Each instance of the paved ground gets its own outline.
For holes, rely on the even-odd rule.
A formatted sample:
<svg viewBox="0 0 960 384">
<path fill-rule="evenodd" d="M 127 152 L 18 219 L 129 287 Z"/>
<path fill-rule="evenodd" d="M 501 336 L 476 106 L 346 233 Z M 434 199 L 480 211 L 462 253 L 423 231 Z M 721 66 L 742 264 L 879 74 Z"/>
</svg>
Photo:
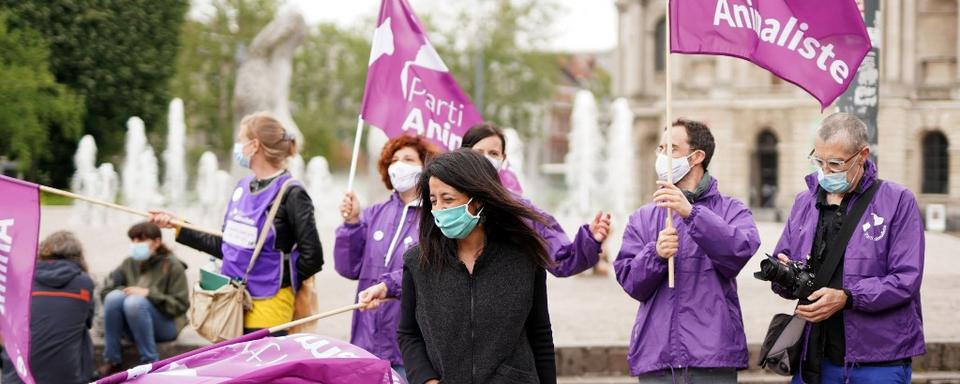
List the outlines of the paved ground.
<svg viewBox="0 0 960 384">
<path fill-rule="evenodd" d="M 611 276 L 579 276 L 565 279 L 552 278 L 548 281 L 551 313 L 556 341 L 560 346 L 581 345 L 627 345 L 638 303 L 626 295 Z M 960 239 L 949 235 L 928 233 L 926 239 L 926 264 L 922 290 L 925 333 L 928 341 L 960 341 L 960 328 L 956 327 L 960 303 Z M 59 229 L 73 230 L 83 241 L 91 271 L 97 282 L 120 262 L 127 250 L 126 228 L 133 220 L 104 227 L 93 226 L 73 220 L 68 207 L 44 207 L 41 236 Z M 769 252 L 780 235 L 782 225 L 775 223 L 760 223 L 759 227 L 763 244 L 760 251 L 738 278 L 740 294 L 748 343 L 760 343 L 772 314 L 792 310 L 791 303 L 772 294 L 766 283 L 755 280 L 751 273 L 757 269 L 764 251 Z M 351 304 L 356 284 L 337 275 L 332 266 L 332 254 L 334 223 L 320 225 L 321 236 L 328 263 L 319 276 L 318 293 L 321 299 L 321 308 L 325 310 Z M 193 280 L 197 277 L 197 269 L 208 260 L 204 255 L 172 242 L 172 231 L 165 234 L 177 254 L 189 264 L 188 276 Z M 349 339 L 349 315 L 341 315 L 319 323 L 319 332 L 336 338 Z M 198 337 L 190 331 L 181 335 L 185 340 Z M 124 221 L 126 216 L 115 216 L 114 221 Z M 576 223 L 572 223 L 566 227 L 572 230 Z M 614 253 L 616 245 L 610 244 Z"/>
</svg>

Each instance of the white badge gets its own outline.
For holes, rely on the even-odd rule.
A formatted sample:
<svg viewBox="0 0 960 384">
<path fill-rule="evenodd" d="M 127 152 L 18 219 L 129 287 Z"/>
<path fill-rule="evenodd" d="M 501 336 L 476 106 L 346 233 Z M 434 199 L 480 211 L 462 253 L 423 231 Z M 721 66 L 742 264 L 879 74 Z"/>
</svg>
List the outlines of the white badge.
<svg viewBox="0 0 960 384">
<path fill-rule="evenodd" d="M 411 236 L 407 236 L 404 240 L 404 244 L 408 246 L 413 242 L 413 240 Z"/>
<path fill-rule="evenodd" d="M 384 237 L 384 232 L 380 230 L 379 230 L 374 233 L 373 237 L 375 241 L 381 241 Z"/>
</svg>

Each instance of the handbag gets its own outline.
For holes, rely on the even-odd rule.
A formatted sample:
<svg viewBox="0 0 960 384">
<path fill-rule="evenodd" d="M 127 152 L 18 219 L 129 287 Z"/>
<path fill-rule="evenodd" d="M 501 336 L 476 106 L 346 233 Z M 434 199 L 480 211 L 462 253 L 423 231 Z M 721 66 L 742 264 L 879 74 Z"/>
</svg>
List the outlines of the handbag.
<svg viewBox="0 0 960 384">
<path fill-rule="evenodd" d="M 268 233 L 272 226 L 281 202 L 287 188 L 293 180 L 292 178 L 285 181 L 274 200 L 263 228 L 262 228 L 244 276 L 241 280 L 231 279 L 229 283 L 214 290 L 207 290 L 202 288 L 199 282 L 195 283 L 190 296 L 190 307 L 187 312 L 187 317 L 190 325 L 201 336 L 214 343 L 237 337 L 243 335 L 244 312 L 252 309 L 252 299 L 246 288 L 247 279 L 263 247 Z"/>
<path fill-rule="evenodd" d="M 759 354 L 758 365 L 762 368 L 767 368 L 778 375 L 789 376 L 797 374 L 801 363 L 801 356 L 805 347 L 805 333 L 807 322 L 795 315 L 781 314 L 776 314 L 771 321 Z M 845 218 L 838 234 L 837 243 L 833 244 L 814 280 L 814 287 L 826 287 L 835 271 L 859 222 L 880 186 L 882 181 L 878 179 L 873 184 L 854 205 Z"/>
<path fill-rule="evenodd" d="M 319 312 L 319 301 L 315 289 L 315 276 L 311 276 L 303 281 L 296 295 L 295 300 L 294 316 L 293 320 L 297 320 L 311 316 Z M 299 333 L 314 333 L 319 320 L 317 320 L 292 327 L 289 331 L 290 334 Z"/>
</svg>

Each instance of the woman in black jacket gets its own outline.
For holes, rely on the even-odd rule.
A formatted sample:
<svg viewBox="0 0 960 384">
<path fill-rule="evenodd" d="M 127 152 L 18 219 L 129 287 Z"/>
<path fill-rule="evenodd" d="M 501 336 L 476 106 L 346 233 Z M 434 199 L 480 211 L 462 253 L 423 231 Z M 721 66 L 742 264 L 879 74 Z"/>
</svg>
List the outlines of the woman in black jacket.
<svg viewBox="0 0 960 384">
<path fill-rule="evenodd" d="M 419 183 L 423 210 L 421 217 L 419 246 L 405 253 L 401 315 L 398 337 L 408 378 L 411 384 L 460 383 L 556 383 L 555 354 L 547 304 L 545 268 L 551 263 L 542 238 L 523 220 L 544 221 L 539 215 L 515 200 L 499 181 L 496 170 L 483 156 L 464 149 L 437 156 L 426 168 Z"/>
<path fill-rule="evenodd" d="M 184 228 L 177 227 L 176 242 L 212 255 L 223 260 L 221 273 L 235 279 L 242 279 L 273 202 L 285 182 L 293 177 L 285 168 L 288 159 L 298 153 L 294 133 L 285 129 L 279 120 L 268 113 L 260 112 L 244 117 L 240 124 L 240 130 L 234 148 L 234 159 L 238 164 L 251 170 L 252 174 L 239 181 L 228 204 L 223 227 L 224 236 L 216 236 Z M 281 197 L 279 208 L 263 247 L 250 272 L 246 287 L 253 299 L 253 308 L 245 313 L 244 331 L 249 332 L 282 324 L 293 320 L 295 309 L 295 292 L 305 280 L 321 270 L 323 257 L 320 240 L 317 232 L 311 198 L 299 182 L 293 181 Z M 164 228 L 172 227 L 173 214 L 154 209 L 150 221 Z"/>
</svg>

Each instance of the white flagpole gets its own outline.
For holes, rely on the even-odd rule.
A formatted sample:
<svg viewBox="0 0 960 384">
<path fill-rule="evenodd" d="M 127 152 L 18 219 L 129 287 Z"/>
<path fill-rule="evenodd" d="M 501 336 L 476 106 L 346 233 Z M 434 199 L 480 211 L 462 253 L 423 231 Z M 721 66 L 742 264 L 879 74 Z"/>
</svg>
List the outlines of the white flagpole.
<svg viewBox="0 0 960 384">
<path fill-rule="evenodd" d="M 353 189 L 353 185 L 356 173 L 363 127 L 363 120 L 361 115 L 358 115 L 357 125 L 352 157 L 349 176 L 348 181 L 347 191 L 352 193 Z"/>
<path fill-rule="evenodd" d="M 666 151 L 668 163 L 667 183 L 674 184 L 672 169 L 673 156 L 672 129 L 672 90 L 671 67 L 671 15 L 670 0 L 666 0 L 665 36 L 666 40 L 665 47 L 665 116 L 667 127 L 665 131 L 666 139 Z M 668 288 L 674 288 L 675 284 L 675 264 L 674 257 L 668 258 Z M 672 209 L 667 208 L 666 225 L 667 228 L 673 228 Z"/>
</svg>

